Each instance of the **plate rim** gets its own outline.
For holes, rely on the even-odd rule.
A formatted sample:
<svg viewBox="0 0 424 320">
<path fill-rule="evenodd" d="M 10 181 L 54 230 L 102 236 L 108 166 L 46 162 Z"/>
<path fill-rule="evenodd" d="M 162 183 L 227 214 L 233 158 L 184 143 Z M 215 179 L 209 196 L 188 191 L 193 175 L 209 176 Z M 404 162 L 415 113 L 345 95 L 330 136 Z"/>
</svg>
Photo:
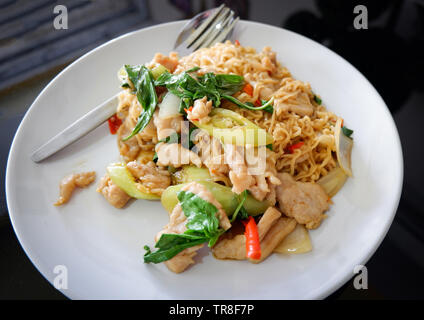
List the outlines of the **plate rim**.
<svg viewBox="0 0 424 320">
<path fill-rule="evenodd" d="M 139 33 L 146 32 L 152 29 L 167 27 L 171 25 L 175 25 L 182 28 L 190 20 L 178 20 L 154 25 L 129 32 L 112 39 L 92 49 L 77 59 L 67 66 L 52 79 L 40 92 L 31 104 L 21 121 L 15 133 L 10 147 L 6 165 L 5 186 L 6 200 L 9 218 L 18 241 L 28 258 L 40 274 L 57 290 L 69 299 L 78 299 L 74 292 L 67 290 L 62 291 L 55 288 L 53 283 L 47 277 L 41 269 L 39 258 L 32 253 L 25 238 L 21 233 L 14 217 L 14 203 L 11 198 L 9 190 L 11 191 L 13 160 L 16 156 L 16 149 L 17 139 L 23 127 L 34 110 L 33 108 L 37 103 L 40 98 L 58 78 L 62 76 L 81 60 L 109 45 L 123 38 Z M 303 38 L 303 40 L 311 42 L 316 46 L 326 50 L 335 57 L 348 65 L 359 74 L 363 81 L 365 81 L 372 90 L 374 95 L 380 100 L 384 107 L 382 108 L 388 117 L 391 130 L 394 131 L 396 138 L 393 142 L 398 150 L 397 155 L 397 161 L 399 164 L 399 181 L 395 191 L 396 196 L 392 201 L 392 211 L 389 218 L 385 222 L 383 229 L 378 239 L 369 251 L 362 254 L 358 260 L 357 264 L 365 265 L 368 260 L 372 257 L 386 236 L 396 214 L 401 196 L 403 186 L 404 172 L 404 166 L 402 146 L 399 133 L 392 115 L 384 100 L 370 81 L 352 64 L 340 55 L 316 41 L 296 32 L 283 28 L 260 22 L 245 20 L 240 20 L 240 24 L 246 24 L 275 29 L 280 31 L 282 30 L 296 36 Z M 334 279 L 332 284 L 321 289 L 321 292 L 312 297 L 305 298 L 308 299 L 323 299 L 335 292 L 355 275 L 347 273 Z"/>
</svg>

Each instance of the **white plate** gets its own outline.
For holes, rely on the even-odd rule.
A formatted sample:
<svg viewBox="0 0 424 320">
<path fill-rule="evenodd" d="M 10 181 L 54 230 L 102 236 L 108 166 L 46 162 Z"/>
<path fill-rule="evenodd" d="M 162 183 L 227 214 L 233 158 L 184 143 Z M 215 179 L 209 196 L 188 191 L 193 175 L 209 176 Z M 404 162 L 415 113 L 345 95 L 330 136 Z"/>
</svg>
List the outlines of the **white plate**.
<svg viewBox="0 0 424 320">
<path fill-rule="evenodd" d="M 53 284 L 55 276 L 54 267 L 60 265 L 66 266 L 68 274 L 68 289 L 61 291 L 70 298 L 200 299 L 298 299 L 325 298 L 352 277 L 354 267 L 367 261 L 383 239 L 391 223 L 399 201 L 403 176 L 403 166 L 401 148 L 397 131 L 386 105 L 371 84 L 349 63 L 323 46 L 304 37 L 282 29 L 262 24 L 242 21 L 235 32 L 241 44 L 252 46 L 259 50 L 268 45 L 276 51 L 278 59 L 299 79 L 310 82 L 314 91 L 322 96 L 323 102 L 328 108 L 344 118 L 346 125 L 354 130 L 353 169 L 354 175 L 334 199 L 334 203 L 321 227 L 311 233 L 314 249 L 308 254 L 288 256 L 275 254 L 257 266 L 244 261 L 219 261 L 206 253 L 201 255 L 197 264 L 182 274 L 173 274 L 163 265 L 143 264 L 144 244 L 152 245 L 154 236 L 168 221 L 168 215 L 158 202 L 136 201 L 124 210 L 113 209 L 95 189 L 98 181 L 105 171 L 106 164 L 119 159 L 115 136 L 109 135 L 107 126 L 103 125 L 85 138 L 40 164 L 33 163 L 30 159 L 31 152 L 53 135 L 100 103 L 120 90 L 116 72 L 124 64 L 137 64 L 150 61 L 155 52 L 169 53 L 177 34 L 185 22 L 177 22 L 156 26 L 125 35 L 90 52 L 65 69 L 42 91 L 25 116 L 14 139 L 8 162 L 6 184 L 8 208 L 15 231 L 27 255 L 43 275 Z M 58 183 L 67 173 L 94 169 L 98 176 L 96 183 L 86 189 L 75 193 L 70 203 L 60 208 L 52 206 L 58 196 Z"/>
</svg>

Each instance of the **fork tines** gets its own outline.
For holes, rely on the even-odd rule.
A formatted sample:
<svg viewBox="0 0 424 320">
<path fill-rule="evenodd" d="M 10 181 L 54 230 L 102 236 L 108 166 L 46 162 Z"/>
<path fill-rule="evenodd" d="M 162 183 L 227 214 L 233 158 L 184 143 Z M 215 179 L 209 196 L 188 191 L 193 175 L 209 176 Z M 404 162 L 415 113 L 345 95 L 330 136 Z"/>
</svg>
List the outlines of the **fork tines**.
<svg viewBox="0 0 424 320">
<path fill-rule="evenodd" d="M 216 9 L 184 42 L 183 45 L 188 48 L 194 51 L 200 48 L 212 46 L 213 44 L 224 41 L 229 35 L 233 29 L 240 17 L 234 18 L 234 12 L 227 7 L 222 5 Z"/>
</svg>

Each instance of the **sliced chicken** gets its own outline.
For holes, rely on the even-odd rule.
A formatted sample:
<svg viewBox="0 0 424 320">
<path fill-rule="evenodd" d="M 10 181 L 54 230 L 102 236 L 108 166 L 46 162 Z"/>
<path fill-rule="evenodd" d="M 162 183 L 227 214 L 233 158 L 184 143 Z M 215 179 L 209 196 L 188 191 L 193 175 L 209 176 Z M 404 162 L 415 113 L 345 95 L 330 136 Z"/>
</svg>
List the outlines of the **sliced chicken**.
<svg viewBox="0 0 424 320">
<path fill-rule="evenodd" d="M 229 166 L 225 163 L 224 150 L 220 141 L 216 138 L 209 136 L 206 132 L 199 130 L 199 131 L 194 138 L 195 147 L 192 150 L 198 154 L 201 159 L 202 163 L 209 169 L 211 176 L 217 180 L 228 180 Z"/>
<path fill-rule="evenodd" d="M 157 165 L 162 166 L 173 166 L 174 168 L 178 168 L 184 165 L 190 164 L 190 163 L 195 165 L 198 167 L 202 167 L 202 162 L 198 155 L 192 151 L 183 147 L 181 144 L 175 143 L 158 143 L 155 148 L 158 158 Z"/>
<path fill-rule="evenodd" d="M 233 186 L 232 191 L 239 194 L 245 190 L 249 190 L 254 197 L 260 201 L 264 200 L 268 195 L 272 195 L 274 186 L 280 184 L 279 180 L 276 176 L 277 173 L 275 168 L 276 154 L 265 147 L 260 147 L 246 146 L 245 148 L 227 144 L 225 147 L 225 158 L 227 163 L 230 168 L 229 176 Z M 275 202 L 272 197 L 268 199 L 272 201 Z"/>
<path fill-rule="evenodd" d="M 261 248 L 261 257 L 259 260 L 249 259 L 251 263 L 258 263 L 266 259 L 273 251 L 284 239 L 284 238 L 294 230 L 297 224 L 295 219 L 291 218 L 284 217 L 280 217 L 272 226 L 266 234 L 260 244 Z"/>
<path fill-rule="evenodd" d="M 82 172 L 84 173 L 71 174 L 62 179 L 60 186 L 60 196 L 58 200 L 54 205 L 57 206 L 67 203 L 70 199 L 75 188 L 80 187 L 78 188 L 83 188 L 88 186 L 94 181 L 96 176 L 95 172 Z"/>
<path fill-rule="evenodd" d="M 109 203 L 113 206 L 117 208 L 121 208 L 124 207 L 131 197 L 111 181 L 110 177 L 106 174 L 101 180 L 99 185 L 96 191 L 102 194 Z"/>
<path fill-rule="evenodd" d="M 220 259 L 242 260 L 246 260 L 246 239 L 244 234 L 239 234 L 232 237 L 226 235 L 222 236 L 212 249 L 213 254 L 215 258 Z"/>
<path fill-rule="evenodd" d="M 193 193 L 195 194 L 204 200 L 209 202 L 215 206 L 218 210 L 216 215 L 218 218 L 220 227 L 227 231 L 231 227 L 231 223 L 230 223 L 226 213 L 219 202 L 214 197 L 211 192 L 202 185 L 196 182 L 192 182 L 181 189 L 181 190 Z M 192 264 L 194 263 L 193 258 L 197 253 L 197 251 L 204 245 L 202 244 L 194 247 L 185 249 L 169 260 L 165 261 L 166 266 L 172 271 L 176 273 L 182 272 Z M 175 233 L 180 234 L 186 232 L 186 221 L 187 219 L 182 209 L 180 204 L 177 204 L 170 215 L 170 220 L 163 230 L 158 233 L 154 241 L 159 241 L 161 235 L 165 233 Z"/>
<path fill-rule="evenodd" d="M 161 195 L 164 190 L 171 184 L 171 180 L 169 172 L 165 168 L 157 167 L 155 163 L 151 161 L 146 164 L 141 164 L 136 161 L 132 161 L 127 164 L 128 169 L 131 173 L 134 176 L 148 189 L 150 193 Z"/>
<path fill-rule="evenodd" d="M 298 223 L 303 224 L 309 229 L 313 229 L 317 228 L 326 216 L 324 213 L 329 207 L 328 196 L 320 185 L 313 183 L 296 182 L 288 173 L 279 173 L 278 176 L 282 184 L 276 188 L 277 198 L 280 210 L 289 217 L 295 218 Z"/>
<path fill-rule="evenodd" d="M 212 101 L 210 100 L 208 101 L 206 96 L 201 99 L 199 99 L 195 100 L 193 106 L 192 110 L 187 112 L 187 118 L 190 120 L 194 121 L 198 121 L 201 123 L 205 123 L 209 122 L 210 118 L 208 116 L 212 109 Z"/>
<path fill-rule="evenodd" d="M 264 214 L 257 225 L 258 233 L 260 241 L 262 241 L 262 240 L 270 229 L 281 216 L 281 212 L 276 209 L 273 207 L 269 207 L 265 212 Z"/>
<path fill-rule="evenodd" d="M 238 147 L 232 144 L 225 144 L 224 148 L 225 150 L 225 158 L 226 162 L 230 168 L 229 177 L 233 185 L 232 191 L 238 194 L 242 193 L 244 190 L 248 189 L 255 184 L 256 181 L 254 177 L 250 176 L 248 171 L 248 167 L 245 162 L 244 155 L 244 151 L 242 147 Z"/>
<path fill-rule="evenodd" d="M 153 116 L 153 123 L 157 130 L 157 136 L 159 140 L 162 140 L 175 133 L 181 133 L 182 123 L 183 123 L 183 119 L 182 115 L 178 115 L 173 117 L 163 118 L 159 117 L 159 110 L 156 110 Z"/>
</svg>

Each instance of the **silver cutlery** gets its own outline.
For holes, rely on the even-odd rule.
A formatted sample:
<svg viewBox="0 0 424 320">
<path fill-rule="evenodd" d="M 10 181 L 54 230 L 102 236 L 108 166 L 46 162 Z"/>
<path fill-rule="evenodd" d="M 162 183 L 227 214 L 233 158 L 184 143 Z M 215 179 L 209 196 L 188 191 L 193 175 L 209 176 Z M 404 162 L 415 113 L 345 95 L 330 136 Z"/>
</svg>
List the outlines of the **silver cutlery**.
<svg viewBox="0 0 424 320">
<path fill-rule="evenodd" d="M 224 41 L 229 38 L 239 18 L 234 16 L 234 12 L 222 4 L 220 7 L 211 9 L 198 14 L 185 25 L 177 38 L 174 48 L 181 56 L 185 56 L 202 47 L 208 47 L 216 43 Z M 118 94 L 112 97 L 95 108 L 53 137 L 32 153 L 31 158 L 34 162 L 40 162 L 71 144 L 95 129 L 115 114 L 118 101 Z"/>
</svg>

